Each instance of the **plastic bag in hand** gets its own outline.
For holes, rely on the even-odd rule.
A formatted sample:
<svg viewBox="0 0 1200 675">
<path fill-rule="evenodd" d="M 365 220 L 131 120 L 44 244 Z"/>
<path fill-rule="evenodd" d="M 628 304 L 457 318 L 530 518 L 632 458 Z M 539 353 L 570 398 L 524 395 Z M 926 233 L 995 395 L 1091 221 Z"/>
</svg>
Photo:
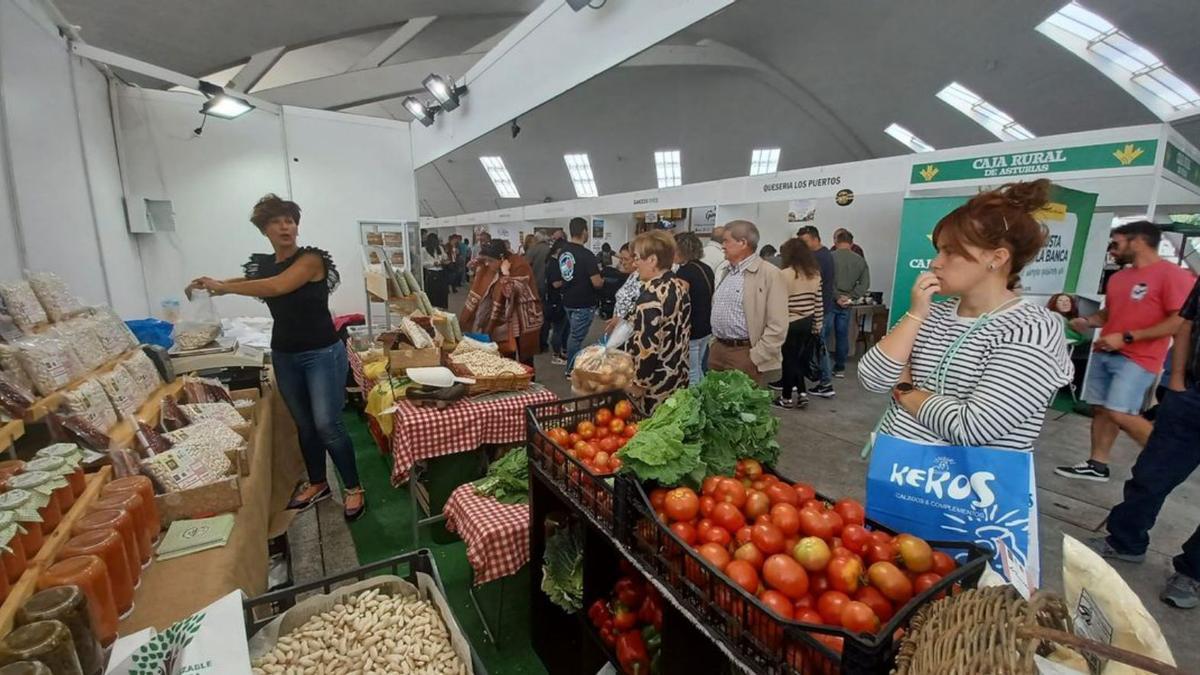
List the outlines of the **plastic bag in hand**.
<svg viewBox="0 0 1200 675">
<path fill-rule="evenodd" d="M 191 299 L 183 309 L 183 319 L 175 325 L 172 331 L 172 338 L 180 350 L 193 350 L 205 347 L 214 341 L 221 333 L 221 324 L 211 297 L 206 290 L 194 290 L 191 295 Z"/>
</svg>

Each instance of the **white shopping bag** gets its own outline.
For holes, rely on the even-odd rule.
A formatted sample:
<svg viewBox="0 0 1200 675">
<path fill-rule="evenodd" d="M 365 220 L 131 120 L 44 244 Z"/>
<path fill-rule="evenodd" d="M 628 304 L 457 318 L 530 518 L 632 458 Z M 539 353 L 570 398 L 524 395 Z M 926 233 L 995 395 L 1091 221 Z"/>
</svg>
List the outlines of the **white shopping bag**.
<svg viewBox="0 0 1200 675">
<path fill-rule="evenodd" d="M 111 659 L 106 674 L 111 675 L 173 675 L 185 673 L 189 675 L 251 675 L 250 660 L 245 632 L 241 591 L 234 591 L 187 618 L 158 633 L 149 630 L 119 639 L 114 645 Z"/>
</svg>

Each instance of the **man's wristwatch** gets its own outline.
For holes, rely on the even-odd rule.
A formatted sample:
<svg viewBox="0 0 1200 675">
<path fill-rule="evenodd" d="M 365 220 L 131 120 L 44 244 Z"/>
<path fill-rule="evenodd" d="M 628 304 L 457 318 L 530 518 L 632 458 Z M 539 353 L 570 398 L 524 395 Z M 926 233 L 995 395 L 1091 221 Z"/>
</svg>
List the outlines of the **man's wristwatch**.
<svg viewBox="0 0 1200 675">
<path fill-rule="evenodd" d="M 1134 343 L 1134 337 L 1132 332 L 1127 331 L 1123 333 L 1123 342 L 1128 345 Z"/>
</svg>

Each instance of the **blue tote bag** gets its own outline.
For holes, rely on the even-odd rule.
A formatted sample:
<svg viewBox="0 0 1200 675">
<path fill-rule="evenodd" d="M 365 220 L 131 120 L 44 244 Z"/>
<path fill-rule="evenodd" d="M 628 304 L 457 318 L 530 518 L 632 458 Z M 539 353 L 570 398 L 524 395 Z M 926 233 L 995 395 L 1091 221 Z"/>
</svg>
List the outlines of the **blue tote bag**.
<svg viewBox="0 0 1200 675">
<path fill-rule="evenodd" d="M 1028 452 L 981 447 L 929 445 L 909 441 L 879 433 L 875 439 L 868 474 L 866 497 L 867 516 L 899 532 L 908 532 L 928 540 L 974 542 L 997 552 L 1005 550 L 1012 560 L 1006 562 L 1000 554 L 992 558 L 993 569 L 1010 582 L 1023 566 L 1026 578 L 1016 580 L 1036 586 L 1040 579 L 1036 488 L 1032 455 Z"/>
</svg>

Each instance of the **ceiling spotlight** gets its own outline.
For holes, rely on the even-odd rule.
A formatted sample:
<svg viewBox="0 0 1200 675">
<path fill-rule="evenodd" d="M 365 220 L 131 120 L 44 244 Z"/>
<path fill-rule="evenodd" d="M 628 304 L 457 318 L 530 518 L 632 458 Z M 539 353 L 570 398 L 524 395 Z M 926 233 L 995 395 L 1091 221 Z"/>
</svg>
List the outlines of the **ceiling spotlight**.
<svg viewBox="0 0 1200 675">
<path fill-rule="evenodd" d="M 433 125 L 435 115 L 442 110 L 439 105 L 427 105 L 414 97 L 410 96 L 404 99 L 402 103 L 403 107 L 418 121 L 423 125 L 427 127 Z"/>
<path fill-rule="evenodd" d="M 448 112 L 458 107 L 460 103 L 460 97 L 466 93 L 468 88 L 464 85 L 458 86 L 439 75 L 431 74 L 423 80 L 423 86 L 441 105 L 442 110 Z"/>
<path fill-rule="evenodd" d="M 205 81 L 200 81 L 199 86 L 200 92 L 209 98 L 203 105 L 200 111 L 202 114 L 209 115 L 225 119 L 234 119 L 256 108 L 246 100 L 226 93 L 223 88 Z"/>
</svg>

